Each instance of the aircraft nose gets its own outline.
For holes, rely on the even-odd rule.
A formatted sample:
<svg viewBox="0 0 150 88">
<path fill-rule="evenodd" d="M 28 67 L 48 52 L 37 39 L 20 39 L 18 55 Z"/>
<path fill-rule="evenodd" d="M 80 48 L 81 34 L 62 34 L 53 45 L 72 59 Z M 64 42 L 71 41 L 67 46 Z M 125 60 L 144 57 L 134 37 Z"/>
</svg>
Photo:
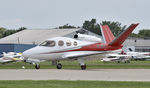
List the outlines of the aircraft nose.
<svg viewBox="0 0 150 88">
<path fill-rule="evenodd" d="M 27 50 L 23 52 L 22 55 L 24 58 L 29 58 L 30 54 L 30 50 Z"/>
<path fill-rule="evenodd" d="M 29 49 L 23 52 L 22 56 L 25 58 L 32 58 L 33 56 L 34 55 L 38 53 L 37 48 L 38 47 L 34 47 L 34 48 Z"/>
</svg>

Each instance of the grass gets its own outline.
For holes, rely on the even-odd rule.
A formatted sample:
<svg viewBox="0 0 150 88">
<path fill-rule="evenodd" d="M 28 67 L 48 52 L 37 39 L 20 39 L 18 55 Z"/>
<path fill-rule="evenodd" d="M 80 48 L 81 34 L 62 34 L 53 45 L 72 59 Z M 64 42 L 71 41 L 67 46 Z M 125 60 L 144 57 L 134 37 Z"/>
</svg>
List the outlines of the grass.
<svg viewBox="0 0 150 88">
<path fill-rule="evenodd" d="M 60 81 L 52 80 L 40 81 L 24 80 L 19 81 L 21 80 L 16 81 L 14 80 L 10 81 L 10 80 L 8 81 L 0 81 L 0 88 L 149 88 L 150 86 L 150 82 L 130 82 L 124 81 L 126 82 L 114 81 Z"/>
<path fill-rule="evenodd" d="M 100 61 L 101 60 L 94 60 L 90 61 L 88 60 L 85 62 L 87 66 L 87 69 L 150 69 L 150 61 L 131 61 L 131 63 L 123 63 L 109 62 L 105 63 Z M 34 69 L 34 66 L 30 64 L 22 62 L 17 62 L 13 63 L 8 63 L 4 65 L 2 64 L 0 64 L 0 69 L 21 69 L 22 66 L 25 66 L 26 69 Z M 63 69 L 80 69 L 80 66 L 77 61 L 61 61 L 58 63 L 61 63 L 63 65 Z M 52 66 L 51 63 L 52 62 L 42 62 L 41 64 L 40 62 L 41 69 L 56 69 L 56 66 Z"/>
</svg>

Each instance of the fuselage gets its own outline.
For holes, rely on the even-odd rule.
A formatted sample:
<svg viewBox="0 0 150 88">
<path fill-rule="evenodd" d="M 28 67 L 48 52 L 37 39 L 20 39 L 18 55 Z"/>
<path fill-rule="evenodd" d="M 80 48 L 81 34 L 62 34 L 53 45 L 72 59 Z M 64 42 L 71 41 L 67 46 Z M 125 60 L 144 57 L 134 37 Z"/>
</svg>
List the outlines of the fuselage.
<svg viewBox="0 0 150 88">
<path fill-rule="evenodd" d="M 82 56 L 92 55 L 104 53 L 109 52 L 113 52 L 111 51 L 117 50 L 122 48 L 122 46 L 113 47 L 108 45 L 101 42 L 95 42 L 83 41 L 71 38 L 63 37 L 57 37 L 49 39 L 48 39 L 39 45 L 35 47 L 25 51 L 24 53 L 23 51 L 23 57 L 24 55 L 25 59 L 32 58 L 32 59 L 47 60 L 59 60 L 61 59 L 74 58 L 72 57 L 76 58 Z"/>
</svg>

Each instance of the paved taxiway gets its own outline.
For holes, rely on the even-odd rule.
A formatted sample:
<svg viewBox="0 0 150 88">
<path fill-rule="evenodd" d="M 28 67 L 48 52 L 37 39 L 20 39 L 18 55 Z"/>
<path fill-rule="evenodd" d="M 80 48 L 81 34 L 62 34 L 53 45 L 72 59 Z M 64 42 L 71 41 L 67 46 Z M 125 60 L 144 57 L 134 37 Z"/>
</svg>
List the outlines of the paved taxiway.
<svg viewBox="0 0 150 88">
<path fill-rule="evenodd" d="M 12 69 L 5 70 L 1 69 L 0 72 L 0 80 L 98 80 L 115 81 L 150 81 L 150 69 L 102 69 L 84 70 L 67 70 L 61 69 L 63 70 L 51 69 L 42 69 L 38 70 L 32 69 L 20 69 L 16 70 Z"/>
</svg>

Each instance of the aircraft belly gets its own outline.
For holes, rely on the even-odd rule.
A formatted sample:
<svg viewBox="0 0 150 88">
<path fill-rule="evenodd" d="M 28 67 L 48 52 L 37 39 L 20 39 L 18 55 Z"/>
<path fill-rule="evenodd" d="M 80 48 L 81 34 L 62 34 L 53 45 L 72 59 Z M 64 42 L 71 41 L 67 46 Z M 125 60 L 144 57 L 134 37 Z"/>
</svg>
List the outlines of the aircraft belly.
<svg viewBox="0 0 150 88">
<path fill-rule="evenodd" d="M 50 54 L 45 54 L 33 55 L 35 56 L 31 58 L 42 60 L 56 60 L 61 59 L 62 53 L 54 53 Z"/>
<path fill-rule="evenodd" d="M 65 54 L 61 57 L 65 59 L 65 58 L 68 59 L 75 59 L 79 58 L 88 59 L 100 59 L 104 57 L 105 56 L 104 52 L 98 51 L 74 51 L 73 52 L 69 52 L 63 53 Z M 105 53 L 106 53 L 106 52 L 105 51 Z"/>
</svg>

